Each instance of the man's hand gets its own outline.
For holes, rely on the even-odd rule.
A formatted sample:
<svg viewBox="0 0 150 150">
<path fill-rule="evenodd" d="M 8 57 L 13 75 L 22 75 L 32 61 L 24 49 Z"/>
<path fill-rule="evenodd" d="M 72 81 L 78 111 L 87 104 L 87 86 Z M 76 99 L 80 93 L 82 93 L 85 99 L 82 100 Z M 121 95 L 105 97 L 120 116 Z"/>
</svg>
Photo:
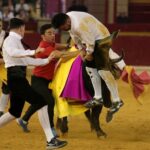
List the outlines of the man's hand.
<svg viewBox="0 0 150 150">
<path fill-rule="evenodd" d="M 48 57 L 49 61 L 49 62 L 53 60 L 55 60 L 59 58 L 60 58 L 61 55 L 59 51 L 56 50 L 51 53 L 50 54 Z"/>
<path fill-rule="evenodd" d="M 36 54 L 43 52 L 44 52 L 45 49 L 43 48 L 38 47 L 35 51 L 35 55 Z"/>
<path fill-rule="evenodd" d="M 58 59 L 63 55 L 63 52 L 56 50 L 54 51 L 50 54 L 53 58 Z"/>
<path fill-rule="evenodd" d="M 81 55 L 82 60 L 84 60 L 86 55 L 86 51 L 85 50 L 81 50 L 80 53 L 80 57 Z"/>
<path fill-rule="evenodd" d="M 53 60 L 61 58 L 62 54 L 63 53 L 57 50 L 56 50 L 54 51 L 51 53 L 50 53 L 49 57 L 48 55 L 49 62 Z"/>
<path fill-rule="evenodd" d="M 49 62 L 53 60 L 54 59 L 52 55 L 50 54 L 48 57 Z"/>
<path fill-rule="evenodd" d="M 86 51 L 86 44 L 80 43 L 82 44 L 76 44 L 74 45 L 76 49 L 80 50 L 81 51 Z"/>
<path fill-rule="evenodd" d="M 88 61 L 92 61 L 94 59 L 92 54 L 85 54 L 87 55 L 83 58 L 86 59 Z"/>
</svg>

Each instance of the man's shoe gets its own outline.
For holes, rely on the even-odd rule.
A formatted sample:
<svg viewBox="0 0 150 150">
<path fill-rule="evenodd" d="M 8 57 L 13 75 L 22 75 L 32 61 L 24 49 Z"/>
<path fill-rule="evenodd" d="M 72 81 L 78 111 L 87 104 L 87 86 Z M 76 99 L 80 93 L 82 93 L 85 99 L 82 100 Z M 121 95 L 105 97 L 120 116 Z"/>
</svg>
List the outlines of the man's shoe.
<svg viewBox="0 0 150 150">
<path fill-rule="evenodd" d="M 29 123 L 25 123 L 22 119 L 18 118 L 20 119 L 17 119 L 17 122 L 19 126 L 23 129 L 23 131 L 27 133 L 30 132 L 30 131 L 27 126 L 28 124 Z"/>
<path fill-rule="evenodd" d="M 88 108 L 92 108 L 96 106 L 103 105 L 103 99 L 102 98 L 98 99 L 95 99 L 95 98 L 85 103 L 84 106 Z"/>
<path fill-rule="evenodd" d="M 109 111 L 113 113 L 117 112 L 124 104 L 122 100 L 120 100 L 120 101 L 112 103 L 112 105 Z"/>
<path fill-rule="evenodd" d="M 116 102 L 112 104 L 112 106 L 108 112 L 107 111 L 106 120 L 107 123 L 111 121 L 113 118 L 114 112 L 115 114 L 118 110 L 119 112 L 119 110 L 124 104 L 122 100 L 117 102 Z"/>
<path fill-rule="evenodd" d="M 5 113 L 2 111 L 0 111 L 0 117 Z"/>
<path fill-rule="evenodd" d="M 59 148 L 63 147 L 67 145 L 67 141 L 63 141 L 56 139 L 58 138 L 54 138 L 49 142 L 47 143 L 46 150 L 50 150 Z"/>
</svg>

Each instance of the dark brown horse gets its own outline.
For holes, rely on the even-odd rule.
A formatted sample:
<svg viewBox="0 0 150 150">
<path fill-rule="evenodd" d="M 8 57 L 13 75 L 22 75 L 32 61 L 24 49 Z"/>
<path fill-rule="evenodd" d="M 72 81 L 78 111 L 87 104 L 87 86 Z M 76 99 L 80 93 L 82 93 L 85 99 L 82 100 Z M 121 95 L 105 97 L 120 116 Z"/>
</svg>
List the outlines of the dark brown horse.
<svg viewBox="0 0 150 150">
<path fill-rule="evenodd" d="M 104 102 L 104 104 L 99 106 L 93 107 L 95 108 L 90 109 L 85 112 L 85 115 L 87 119 L 90 124 L 91 130 L 95 130 L 97 137 L 102 137 L 100 136 L 106 137 L 107 135 L 103 130 L 101 127 L 100 121 L 99 120 L 102 109 L 104 107 L 108 108 L 112 106 L 111 105 L 110 93 L 104 81 L 101 78 L 102 82 L 102 94 Z M 84 63 L 83 65 L 83 79 L 85 79 L 84 82 L 85 86 L 91 95 L 92 97 L 94 94 L 94 92 L 91 81 L 89 77 L 86 72 Z M 63 117 L 65 118 L 58 119 L 57 122 L 57 128 L 59 128 L 63 135 L 64 134 L 68 132 L 68 122 L 67 117 Z"/>
<path fill-rule="evenodd" d="M 94 55 L 94 57 L 97 57 L 97 63 L 101 65 L 101 62 L 98 61 L 103 59 L 104 58 L 108 64 L 104 65 L 108 67 L 103 69 L 108 69 L 111 71 L 115 78 L 118 78 L 120 74 L 120 72 L 116 65 L 114 64 L 116 63 L 123 59 L 124 55 L 122 51 L 122 55 L 119 58 L 111 60 L 109 57 L 109 50 L 112 44 L 112 40 L 118 35 L 118 30 L 117 32 L 113 32 L 110 36 L 105 38 L 102 40 L 97 41 L 97 47 L 98 45 L 97 51 Z M 89 122 L 91 127 L 91 130 L 95 130 L 96 132 L 97 137 L 101 137 L 102 136 L 106 137 L 107 136 L 105 132 L 102 130 L 99 119 L 101 112 L 103 107 L 110 108 L 112 104 L 111 103 L 110 93 L 104 81 L 101 78 L 102 82 L 102 93 L 103 101 L 104 101 L 103 105 L 97 106 L 86 111 L 85 114 L 85 115 Z M 91 95 L 92 97 L 94 94 L 94 92 L 92 84 L 90 78 L 87 73 L 85 67 L 85 63 L 83 63 L 83 77 L 85 86 Z M 63 134 L 68 132 L 68 124 L 67 117 L 63 117 L 65 118 L 58 119 L 57 122 L 57 128 L 59 128 Z M 101 59 L 100 60 L 102 53 L 104 57 Z"/>
</svg>

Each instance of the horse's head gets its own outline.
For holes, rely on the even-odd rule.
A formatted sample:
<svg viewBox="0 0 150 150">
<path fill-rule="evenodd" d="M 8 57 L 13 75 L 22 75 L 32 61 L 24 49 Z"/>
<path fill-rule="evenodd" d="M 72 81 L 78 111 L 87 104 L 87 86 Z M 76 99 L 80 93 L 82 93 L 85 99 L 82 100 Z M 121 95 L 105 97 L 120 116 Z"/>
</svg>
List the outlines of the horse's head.
<svg viewBox="0 0 150 150">
<path fill-rule="evenodd" d="M 115 68 L 117 68 L 115 64 L 120 61 L 124 58 L 124 53 L 122 49 L 122 53 L 120 57 L 119 55 L 119 57 L 114 59 L 110 59 L 109 55 L 109 51 L 112 45 L 114 39 L 117 38 L 119 31 L 120 30 L 113 32 L 111 35 L 103 39 L 101 39 L 97 41 L 96 42 L 96 47 L 97 45 L 95 57 L 97 57 L 97 65 L 98 63 L 100 67 L 101 67 L 100 65 L 102 64 L 102 68 L 105 69 L 109 69 L 115 77 L 116 78 L 118 78 L 120 74 L 119 71 L 121 70 L 117 69 Z M 105 65 L 103 62 L 103 61 L 107 63 Z M 99 63 L 100 62 L 102 61 L 102 63 Z"/>
<path fill-rule="evenodd" d="M 114 31 L 111 35 L 103 39 L 97 40 L 96 42 L 99 48 L 101 49 L 102 48 L 106 48 L 108 51 L 109 49 L 112 45 L 113 40 L 116 39 L 120 31 L 119 29 L 118 31 Z"/>
</svg>

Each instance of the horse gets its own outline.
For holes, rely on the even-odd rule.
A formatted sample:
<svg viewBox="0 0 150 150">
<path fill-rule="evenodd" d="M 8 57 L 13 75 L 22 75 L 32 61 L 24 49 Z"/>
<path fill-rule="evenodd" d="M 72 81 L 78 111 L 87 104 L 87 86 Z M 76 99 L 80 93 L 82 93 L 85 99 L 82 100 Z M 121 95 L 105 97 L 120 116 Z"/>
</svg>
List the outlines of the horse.
<svg viewBox="0 0 150 150">
<path fill-rule="evenodd" d="M 103 130 L 101 127 L 99 119 L 101 112 L 103 107 L 110 108 L 112 104 L 111 102 L 110 93 L 105 83 L 101 77 L 102 89 L 102 96 L 104 101 L 103 105 L 97 106 L 86 111 L 84 113 L 87 119 L 90 124 L 91 130 L 95 130 L 96 134 L 98 138 L 101 137 L 107 137 L 107 135 Z M 100 41 L 98 41 L 98 47 L 99 45 L 100 49 L 103 49 L 106 56 L 107 57 L 108 55 L 109 50 L 112 43 L 112 39 L 113 39 L 117 36 L 118 32 L 114 32 L 110 37 L 106 37 L 106 38 Z M 85 66 L 86 66 L 84 61 L 83 63 L 82 70 L 83 80 L 84 78 L 84 84 L 86 88 L 92 97 L 94 94 L 94 92 L 92 84 L 89 76 L 86 71 Z M 109 68 L 112 73 L 113 74 L 115 78 L 119 78 L 120 74 L 118 67 L 116 67 L 115 63 L 116 63 L 123 59 L 124 55 L 123 50 L 122 53 L 120 57 L 116 59 L 112 60 L 110 58 L 106 58 L 106 59 L 110 59 L 107 61 L 111 62 L 109 64 Z M 58 118 L 57 120 L 56 127 L 64 134 L 68 133 L 69 128 L 68 127 L 68 122 L 67 117 L 62 117 L 64 118 Z"/>
<path fill-rule="evenodd" d="M 90 125 L 91 131 L 95 131 L 98 138 L 101 137 L 102 137 L 106 138 L 107 136 L 107 135 L 101 127 L 101 125 L 99 119 L 101 112 L 103 107 L 109 108 L 111 105 L 110 93 L 104 81 L 101 78 L 102 82 L 102 94 L 104 102 L 104 105 L 96 106 L 95 107 L 90 109 L 85 112 L 84 111 L 85 116 L 87 119 Z M 67 131 L 69 130 L 67 117 L 62 117 L 64 118 L 58 118 L 57 121 L 56 125 L 57 129 L 59 129 L 63 135 L 69 132 Z M 86 86 L 88 90 L 92 93 L 91 94 L 93 93 L 93 89 L 92 84 L 88 83 L 85 83 L 89 86 Z M 85 76 L 87 75 L 86 79 L 88 79 L 89 78 L 87 74 L 85 72 Z M 89 80 L 88 80 L 89 82 L 91 81 Z"/>
</svg>

